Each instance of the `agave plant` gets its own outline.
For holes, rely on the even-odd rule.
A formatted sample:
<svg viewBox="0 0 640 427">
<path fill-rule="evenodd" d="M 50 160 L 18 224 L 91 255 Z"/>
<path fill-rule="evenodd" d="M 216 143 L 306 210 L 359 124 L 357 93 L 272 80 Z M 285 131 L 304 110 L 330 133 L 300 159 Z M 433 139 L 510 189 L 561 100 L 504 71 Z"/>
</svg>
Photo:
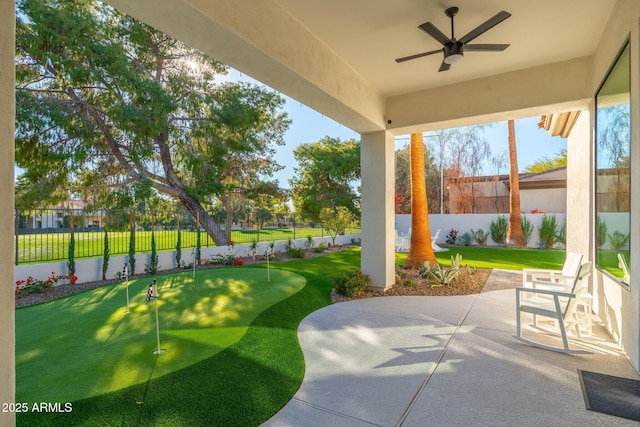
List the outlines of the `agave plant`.
<svg viewBox="0 0 640 427">
<path fill-rule="evenodd" d="M 447 268 L 443 268 L 439 263 L 431 267 L 427 262 L 419 272 L 422 277 L 428 277 L 434 280 L 433 286 L 451 285 L 451 283 L 458 275 L 459 269 L 453 267 Z"/>
</svg>

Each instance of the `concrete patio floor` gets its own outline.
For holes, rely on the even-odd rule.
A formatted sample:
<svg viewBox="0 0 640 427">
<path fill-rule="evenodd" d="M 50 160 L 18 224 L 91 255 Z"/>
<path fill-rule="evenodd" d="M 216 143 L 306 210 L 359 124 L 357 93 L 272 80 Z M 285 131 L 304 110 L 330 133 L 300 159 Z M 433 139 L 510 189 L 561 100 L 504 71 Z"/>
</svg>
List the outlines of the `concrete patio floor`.
<svg viewBox="0 0 640 427">
<path fill-rule="evenodd" d="M 542 426 L 636 426 L 637 422 L 586 410 L 577 369 L 636 379 L 640 376 L 613 343 L 600 325 L 594 323 L 594 337 L 583 341 L 594 354 L 584 355 L 568 355 L 535 348 L 515 340 L 515 293 L 512 285 L 521 281 L 521 273 L 494 270 L 482 294 L 450 297 L 383 297 L 333 304 L 309 315 L 300 325 L 298 332 L 305 359 L 306 371 L 302 385 L 292 400 L 263 426 Z M 525 336 L 540 335 L 527 327 Z M 524 317 L 522 322 L 529 323 L 529 317 Z"/>
</svg>

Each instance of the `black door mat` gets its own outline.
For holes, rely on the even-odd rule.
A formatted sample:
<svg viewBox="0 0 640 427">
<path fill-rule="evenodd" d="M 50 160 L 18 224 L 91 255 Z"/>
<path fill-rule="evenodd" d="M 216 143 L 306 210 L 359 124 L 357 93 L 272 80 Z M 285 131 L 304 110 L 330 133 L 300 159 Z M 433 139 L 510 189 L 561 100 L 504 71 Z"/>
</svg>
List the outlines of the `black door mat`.
<svg viewBox="0 0 640 427">
<path fill-rule="evenodd" d="M 633 420 L 640 421 L 640 381 L 587 371 L 578 370 L 579 375 L 584 398 L 587 409 L 603 413 Z"/>
</svg>

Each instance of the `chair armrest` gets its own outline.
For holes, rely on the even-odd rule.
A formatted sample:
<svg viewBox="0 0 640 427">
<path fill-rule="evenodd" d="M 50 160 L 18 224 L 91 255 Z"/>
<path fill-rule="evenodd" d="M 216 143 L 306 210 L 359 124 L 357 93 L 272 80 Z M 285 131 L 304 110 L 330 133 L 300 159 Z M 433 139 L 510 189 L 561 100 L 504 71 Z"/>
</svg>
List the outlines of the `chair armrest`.
<svg viewBox="0 0 640 427">
<path fill-rule="evenodd" d="M 559 274 L 561 274 L 562 270 L 544 269 L 529 268 L 525 268 L 522 270 L 524 275 L 524 273 L 530 274 L 535 273 Z"/>
<path fill-rule="evenodd" d="M 549 281 L 568 281 L 566 280 L 573 281 L 575 278 L 575 276 L 569 276 L 563 275 L 560 273 L 558 274 L 532 274 L 531 276 L 531 280 L 532 282 L 536 281 L 540 281 L 540 279 L 545 279 Z"/>
<path fill-rule="evenodd" d="M 528 289 L 539 289 L 558 290 L 571 291 L 572 285 L 565 283 L 559 282 L 537 281 L 533 281 Z"/>
<path fill-rule="evenodd" d="M 523 293 L 530 293 L 546 295 L 562 297 L 576 297 L 576 295 L 569 292 L 564 292 L 546 289 L 523 288 L 515 288 L 517 294 Z"/>
<path fill-rule="evenodd" d="M 522 270 L 523 278 L 523 283 L 526 282 L 529 275 L 533 275 L 548 274 L 548 275 L 555 274 L 561 274 L 562 272 L 563 271 L 559 270 L 539 269 L 531 268 L 525 268 Z"/>
</svg>

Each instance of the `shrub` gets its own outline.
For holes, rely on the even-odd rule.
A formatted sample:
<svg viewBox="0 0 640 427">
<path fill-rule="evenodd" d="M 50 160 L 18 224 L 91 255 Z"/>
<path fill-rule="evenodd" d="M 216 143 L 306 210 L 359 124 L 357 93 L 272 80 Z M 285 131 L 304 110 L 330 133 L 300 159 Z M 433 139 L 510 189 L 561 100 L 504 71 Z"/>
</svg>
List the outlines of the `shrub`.
<svg viewBox="0 0 640 427">
<path fill-rule="evenodd" d="M 492 240 L 498 244 L 504 245 L 506 243 L 506 239 L 508 228 L 508 222 L 505 216 L 498 216 L 496 220 L 491 222 L 490 227 L 490 233 Z"/>
<path fill-rule="evenodd" d="M 446 237 L 445 241 L 446 241 L 447 244 L 456 244 L 458 237 L 458 230 L 452 229 L 451 230 Z"/>
<path fill-rule="evenodd" d="M 629 239 L 629 234 L 624 234 L 616 230 L 611 234 L 608 235 L 611 246 L 612 249 L 616 251 L 620 251 L 627 243 Z"/>
<path fill-rule="evenodd" d="M 298 258 L 300 259 L 305 258 L 305 251 L 299 248 L 292 248 L 287 251 L 290 258 Z"/>
<path fill-rule="evenodd" d="M 179 267 L 181 264 L 181 257 L 182 253 L 181 246 L 181 231 L 179 228 L 177 231 L 177 235 L 176 248 L 175 246 L 176 252 L 175 256 L 176 262 L 176 263 Z"/>
<path fill-rule="evenodd" d="M 304 245 L 304 246 L 306 250 L 310 250 L 314 248 L 314 244 L 313 237 L 310 235 L 309 234 L 306 238 Z"/>
<path fill-rule="evenodd" d="M 459 241 L 460 244 L 466 246 L 470 246 L 473 240 L 473 237 L 471 233 L 469 232 L 465 232 L 460 236 Z"/>
<path fill-rule="evenodd" d="M 151 237 L 151 248 L 150 261 L 148 265 L 145 265 L 145 272 L 151 275 L 155 275 L 160 267 L 159 268 L 158 261 L 158 257 L 156 247 L 155 238 L 155 234 L 152 230 Z"/>
<path fill-rule="evenodd" d="M 328 249 L 328 244 L 324 242 L 321 242 L 314 250 L 315 253 L 321 253 Z"/>
<path fill-rule="evenodd" d="M 558 226 L 556 217 L 553 215 L 550 216 L 544 215 L 542 219 L 541 225 L 539 229 L 539 235 L 540 241 L 544 246 L 546 248 L 552 248 L 557 241 L 558 231 Z"/>
<path fill-rule="evenodd" d="M 129 273 L 132 277 L 135 273 L 135 267 L 136 263 L 135 254 L 135 227 L 133 223 L 131 225 L 130 232 L 129 247 L 128 258 L 130 269 Z"/>
<path fill-rule="evenodd" d="M 200 264 L 201 252 L 201 240 L 200 227 L 198 223 L 196 234 L 196 239 L 195 256 L 197 261 L 198 259 L 198 264 Z"/>
<path fill-rule="evenodd" d="M 255 260 L 255 258 L 257 251 L 257 241 L 253 239 L 249 247 L 252 258 Z"/>
<path fill-rule="evenodd" d="M 244 265 L 244 261 L 242 257 L 239 257 L 234 260 L 231 265 L 236 266 L 240 266 Z"/>
<path fill-rule="evenodd" d="M 108 268 L 110 254 L 109 243 L 109 237 L 107 228 L 105 227 L 104 231 L 103 254 L 102 276 L 102 280 L 106 280 L 106 275 Z"/>
<path fill-rule="evenodd" d="M 523 239 L 525 243 L 527 246 L 531 238 L 534 228 L 533 224 L 529 218 L 522 215 L 521 220 L 521 224 Z"/>
<path fill-rule="evenodd" d="M 367 286 L 370 280 L 369 276 L 365 275 L 359 269 L 352 269 L 336 279 L 335 280 L 335 289 L 337 293 L 349 297 L 358 296 Z"/>
<path fill-rule="evenodd" d="M 75 252 L 75 234 L 73 230 L 73 228 L 71 228 L 69 245 L 68 246 L 68 259 L 67 264 L 68 270 L 71 274 L 75 274 L 75 258 L 74 260 Z"/>
<path fill-rule="evenodd" d="M 484 231 L 485 230 L 480 229 L 474 232 L 473 228 L 472 230 L 471 228 L 471 233 L 478 244 L 485 247 L 489 236 L 489 234 Z"/>
</svg>

